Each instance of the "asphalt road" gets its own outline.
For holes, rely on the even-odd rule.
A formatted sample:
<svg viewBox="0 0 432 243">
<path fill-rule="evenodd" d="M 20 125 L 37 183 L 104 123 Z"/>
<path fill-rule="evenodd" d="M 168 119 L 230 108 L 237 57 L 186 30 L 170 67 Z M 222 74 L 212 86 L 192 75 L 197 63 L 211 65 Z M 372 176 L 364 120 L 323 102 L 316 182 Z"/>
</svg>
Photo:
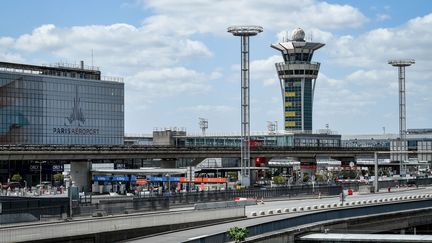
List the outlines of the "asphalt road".
<svg viewBox="0 0 432 243">
<path fill-rule="evenodd" d="M 225 232 L 230 228 L 235 226 L 240 227 L 246 227 L 267 222 L 294 217 L 300 215 L 309 214 L 317 211 L 312 211 L 310 212 L 304 212 L 284 214 L 278 214 L 270 216 L 258 217 L 250 217 L 246 219 L 228 223 L 224 223 L 210 226 L 196 228 L 182 231 L 178 231 L 145 238 L 126 241 L 127 242 L 141 243 L 146 242 L 164 243 L 179 242 L 200 238 L 206 236 Z M 263 211 L 273 209 L 282 208 L 303 207 L 324 204 L 339 203 L 339 197 L 332 197 L 330 198 L 323 198 L 319 199 L 315 198 L 296 200 L 264 201 L 264 204 L 250 206 L 246 207 L 246 214 L 249 215 L 254 211 Z M 401 189 L 400 191 L 396 190 L 389 192 L 374 194 L 358 194 L 351 196 L 347 196 L 346 200 L 347 202 L 364 200 L 370 200 L 384 198 L 432 193 L 432 188 L 420 188 L 416 189 Z"/>
</svg>

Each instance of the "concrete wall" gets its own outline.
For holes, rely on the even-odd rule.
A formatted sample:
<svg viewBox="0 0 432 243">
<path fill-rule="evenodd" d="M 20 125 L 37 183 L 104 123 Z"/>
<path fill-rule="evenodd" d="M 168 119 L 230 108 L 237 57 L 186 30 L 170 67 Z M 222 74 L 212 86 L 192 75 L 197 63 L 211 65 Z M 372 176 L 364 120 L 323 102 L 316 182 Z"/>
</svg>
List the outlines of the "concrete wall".
<svg viewBox="0 0 432 243">
<path fill-rule="evenodd" d="M 245 207 L 234 207 L 215 210 L 198 210 L 167 213 L 141 214 L 137 214 L 125 216 L 117 216 L 107 217 L 100 219 L 76 220 L 69 222 L 40 224 L 16 227 L 0 228 L 0 243 L 7 242 L 18 242 L 44 240 L 93 234 L 142 228 L 149 227 L 156 227 L 165 225 L 184 224 L 192 222 L 206 221 L 229 218 L 245 217 Z"/>
<path fill-rule="evenodd" d="M 88 192 L 90 189 L 90 185 L 91 177 L 90 179 L 91 162 L 83 161 L 84 162 L 79 162 L 71 161 L 70 166 L 71 164 L 70 176 L 71 174 L 72 180 L 79 189 L 80 192 L 85 191 L 83 192 Z"/>
<path fill-rule="evenodd" d="M 174 136 L 185 136 L 186 134 L 186 132 L 184 131 L 170 130 L 166 130 L 162 131 L 154 131 L 153 134 L 153 144 L 156 145 L 175 145 Z"/>
</svg>

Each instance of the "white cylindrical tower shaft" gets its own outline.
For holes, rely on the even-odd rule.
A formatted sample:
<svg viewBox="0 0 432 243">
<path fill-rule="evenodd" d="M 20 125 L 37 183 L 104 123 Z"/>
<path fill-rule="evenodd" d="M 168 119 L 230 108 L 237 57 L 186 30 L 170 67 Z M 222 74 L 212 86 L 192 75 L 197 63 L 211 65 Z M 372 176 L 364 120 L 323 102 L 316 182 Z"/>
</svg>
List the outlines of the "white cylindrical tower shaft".
<svg viewBox="0 0 432 243">
<path fill-rule="evenodd" d="M 247 178 L 250 178 L 250 122 L 250 106 L 249 108 L 250 100 L 249 77 L 249 36 L 241 36 L 241 134 L 243 141 L 241 144 L 242 175 Z"/>
<path fill-rule="evenodd" d="M 401 141 L 405 141 L 406 139 L 406 104 L 405 83 L 405 66 L 400 66 L 398 67 L 399 71 L 399 132 Z"/>
</svg>

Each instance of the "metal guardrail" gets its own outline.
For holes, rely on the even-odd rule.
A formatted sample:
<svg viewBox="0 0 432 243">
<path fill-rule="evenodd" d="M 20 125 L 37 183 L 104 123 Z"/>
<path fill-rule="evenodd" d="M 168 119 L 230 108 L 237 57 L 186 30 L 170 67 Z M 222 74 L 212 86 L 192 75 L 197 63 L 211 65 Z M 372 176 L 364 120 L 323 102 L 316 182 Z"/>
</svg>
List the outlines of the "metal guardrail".
<svg viewBox="0 0 432 243">
<path fill-rule="evenodd" d="M 124 213 L 161 210 L 166 210 L 174 206 L 181 206 L 190 205 L 198 203 L 202 203 L 224 201 L 231 201 L 238 197 L 253 198 L 257 199 L 266 198 L 279 198 L 283 197 L 288 198 L 300 196 L 315 195 L 337 195 L 342 191 L 342 186 L 332 185 L 319 185 L 317 186 L 305 185 L 300 186 L 282 187 L 277 188 L 253 189 L 248 189 L 221 191 L 194 192 L 166 194 L 162 195 L 155 195 L 137 196 L 133 198 L 114 198 L 107 200 L 100 200 L 97 205 L 80 205 L 80 207 L 74 209 L 74 215 L 90 215 L 96 212 L 100 212 L 104 215 L 124 214 Z"/>
<path fill-rule="evenodd" d="M 294 197 L 301 195 L 339 195 L 342 189 L 342 187 L 338 185 L 318 185 L 314 186 L 310 185 L 294 185 L 296 186 L 285 187 L 267 188 L 245 189 L 236 190 L 218 191 L 195 192 L 179 193 L 174 193 L 168 196 L 162 196 L 156 195 L 144 197 L 145 196 L 137 196 L 137 198 L 141 198 L 145 200 L 147 198 L 169 198 L 170 203 L 191 203 L 217 201 L 232 200 L 237 197 L 256 198 L 260 199 L 263 198 Z"/>
<path fill-rule="evenodd" d="M 394 188 L 398 186 L 403 187 L 409 186 L 410 187 L 416 187 L 421 186 L 432 185 L 432 178 L 414 178 L 416 179 L 408 178 L 399 178 L 401 179 L 387 180 L 383 181 L 379 181 L 378 185 L 379 189 L 381 189 Z M 358 191 L 360 186 L 365 185 L 369 186 L 373 186 L 372 182 L 368 184 L 361 182 L 350 182 L 348 183 L 337 183 L 337 185 L 339 185 L 343 187 L 343 189 L 351 189 L 355 191 Z"/>
<path fill-rule="evenodd" d="M 51 218 L 60 219 L 67 217 L 69 212 L 69 198 L 37 198 L 2 196 L 0 196 L 0 201 L 2 208 L 0 215 L 0 225 L 2 224 L 17 223 L 22 222 L 35 221 L 47 218 Z"/>
</svg>

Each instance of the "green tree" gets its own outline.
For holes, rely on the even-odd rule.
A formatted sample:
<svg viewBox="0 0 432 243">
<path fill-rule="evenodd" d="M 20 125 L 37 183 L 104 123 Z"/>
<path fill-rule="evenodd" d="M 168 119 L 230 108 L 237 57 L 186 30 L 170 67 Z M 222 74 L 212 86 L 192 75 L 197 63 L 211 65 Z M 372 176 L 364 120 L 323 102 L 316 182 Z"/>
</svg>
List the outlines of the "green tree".
<svg viewBox="0 0 432 243">
<path fill-rule="evenodd" d="M 319 174 L 317 174 L 316 177 L 316 181 L 319 182 L 324 182 L 326 179 L 325 175 Z"/>
<path fill-rule="evenodd" d="M 274 176 L 273 179 L 274 183 L 277 184 L 285 184 L 285 178 L 282 176 Z"/>
<path fill-rule="evenodd" d="M 310 177 L 308 173 L 304 173 L 303 178 L 303 182 L 308 182 Z"/>
<path fill-rule="evenodd" d="M 272 172 L 270 170 L 266 170 L 268 171 L 265 171 L 265 179 L 270 179 L 272 176 Z"/>
<path fill-rule="evenodd" d="M 13 181 L 18 182 L 22 180 L 22 176 L 18 173 L 16 174 L 14 174 L 11 179 Z"/>
<path fill-rule="evenodd" d="M 234 171 L 235 172 L 231 171 L 227 173 L 228 177 L 230 178 L 237 179 L 238 175 L 238 173 Z"/>
<path fill-rule="evenodd" d="M 64 177 L 62 173 L 56 173 L 55 175 L 54 173 L 53 179 L 56 181 L 61 181 L 65 178 Z"/>
<path fill-rule="evenodd" d="M 236 243 L 241 242 L 245 240 L 248 234 L 248 230 L 246 228 L 234 227 L 233 227 L 228 230 L 228 233 L 231 239 L 233 239 Z"/>
</svg>

